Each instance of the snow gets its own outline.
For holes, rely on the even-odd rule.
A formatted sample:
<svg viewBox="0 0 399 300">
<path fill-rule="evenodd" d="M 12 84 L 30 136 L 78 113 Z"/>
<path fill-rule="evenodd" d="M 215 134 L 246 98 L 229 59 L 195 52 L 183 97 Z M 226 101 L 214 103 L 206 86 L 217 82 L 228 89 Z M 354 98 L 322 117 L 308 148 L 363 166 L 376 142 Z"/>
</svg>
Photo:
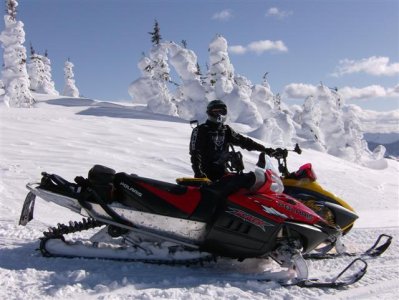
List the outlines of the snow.
<svg viewBox="0 0 399 300">
<path fill-rule="evenodd" d="M 307 162 L 312 162 L 321 185 L 347 201 L 360 216 L 353 230 L 343 239 L 349 250 L 367 249 L 379 234 L 386 233 L 394 237 L 391 247 L 379 258 L 366 260 L 369 265 L 367 274 L 359 282 L 343 290 L 290 287 L 283 287 L 275 282 L 260 283 L 251 277 L 251 273 L 267 270 L 266 275 L 276 279 L 276 264 L 271 261 L 248 260 L 240 263 L 223 260 L 215 264 L 191 267 L 163 266 L 96 260 L 54 258 L 44 258 L 37 251 L 39 238 L 48 227 L 71 220 L 81 220 L 80 216 L 56 205 L 37 200 L 34 220 L 25 227 L 17 225 L 21 208 L 27 191 L 25 187 L 26 183 L 39 180 L 41 171 L 58 174 L 71 181 L 78 175 L 86 176 L 89 169 L 95 164 L 102 164 L 114 169 L 172 182 L 178 177 L 192 175 L 188 151 L 191 128 L 187 121 L 181 118 L 148 112 L 141 104 L 103 102 L 87 99 L 33 94 L 37 102 L 33 108 L 8 108 L 4 103 L 0 104 L 0 194 L 0 299 L 240 299 L 396 299 L 399 291 L 399 178 L 399 162 L 395 160 L 386 160 L 374 168 L 369 168 L 316 150 L 304 149 L 302 156 L 291 152 L 288 161 L 288 166 L 292 171 Z M 309 262 L 311 277 L 333 276 L 349 262 L 352 258 L 339 258 L 334 260 Z M 253 169 L 258 155 L 242 150 L 247 170 Z M 238 131 L 249 128 L 242 124 L 232 123 L 232 127 Z M 379 118 L 379 127 L 383 124 L 384 118 Z"/>
</svg>

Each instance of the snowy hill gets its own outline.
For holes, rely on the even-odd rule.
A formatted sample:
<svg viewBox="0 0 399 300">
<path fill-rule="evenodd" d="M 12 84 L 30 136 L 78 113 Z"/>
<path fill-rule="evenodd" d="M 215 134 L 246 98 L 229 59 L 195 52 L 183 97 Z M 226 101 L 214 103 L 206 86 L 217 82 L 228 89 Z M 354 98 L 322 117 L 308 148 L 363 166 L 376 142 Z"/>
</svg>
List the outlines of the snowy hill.
<svg viewBox="0 0 399 300">
<path fill-rule="evenodd" d="M 261 283 L 254 280 L 241 279 L 242 272 L 256 272 L 276 266 L 272 261 L 248 261 L 241 264 L 221 262 L 200 267 L 174 267 L 80 259 L 44 258 L 37 252 L 38 239 L 47 227 L 73 220 L 81 220 L 80 216 L 54 205 L 38 200 L 35 209 L 35 218 L 26 228 L 17 225 L 22 204 L 27 191 L 24 184 L 39 179 L 41 171 L 56 173 L 71 181 L 77 175 L 85 175 L 94 164 L 102 164 L 123 171 L 172 182 L 178 177 L 192 176 L 188 148 L 191 129 L 187 121 L 177 117 L 161 115 L 142 110 L 142 106 L 120 103 L 101 102 L 89 99 L 57 98 L 46 96 L 34 96 L 41 99 L 33 108 L 10 108 L 0 105 L 0 137 L 1 141 L 0 164 L 0 193 L 0 298 L 5 299 L 179 299 L 312 299 L 317 298 L 352 299 L 394 299 L 399 291 L 399 202 L 398 161 L 390 160 L 373 168 L 367 168 L 318 151 L 305 149 L 302 155 L 293 154 L 288 157 L 289 168 L 293 170 L 307 162 L 312 162 L 321 185 L 344 199 L 353 206 L 360 217 L 353 230 L 343 239 L 349 249 L 366 249 L 380 232 L 395 236 L 393 244 L 381 258 L 369 260 L 369 271 L 360 282 L 345 290 L 321 289 L 303 289 L 296 287 L 283 287 L 276 283 Z M 351 259 L 340 258 L 335 260 L 310 262 L 311 275 L 316 276 L 329 271 L 332 276 Z M 248 171 L 253 169 L 258 154 L 242 150 Z M 240 125 L 232 123 L 232 127 L 240 130 Z"/>
</svg>

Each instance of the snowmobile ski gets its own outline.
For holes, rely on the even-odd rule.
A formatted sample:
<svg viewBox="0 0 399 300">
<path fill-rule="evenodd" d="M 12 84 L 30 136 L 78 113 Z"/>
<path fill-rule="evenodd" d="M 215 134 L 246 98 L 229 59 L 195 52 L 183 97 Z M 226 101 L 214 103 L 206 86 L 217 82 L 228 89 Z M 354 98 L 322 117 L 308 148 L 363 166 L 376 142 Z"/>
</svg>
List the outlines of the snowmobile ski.
<svg viewBox="0 0 399 300">
<path fill-rule="evenodd" d="M 330 280 L 326 280 L 322 281 L 317 279 L 311 279 L 297 280 L 291 283 L 286 284 L 282 283 L 283 286 L 296 286 L 310 288 L 340 288 L 348 286 L 357 282 L 366 274 L 368 265 L 367 266 L 367 262 L 360 258 L 357 258 L 350 263 L 336 276 Z"/>
<path fill-rule="evenodd" d="M 353 257 L 357 256 L 362 257 L 377 257 L 383 254 L 389 247 L 392 241 L 392 236 L 385 234 L 381 234 L 376 240 L 374 244 L 370 248 L 365 251 L 360 253 L 354 252 L 332 253 L 309 253 L 304 255 L 304 259 L 332 259 L 340 257 Z"/>
</svg>

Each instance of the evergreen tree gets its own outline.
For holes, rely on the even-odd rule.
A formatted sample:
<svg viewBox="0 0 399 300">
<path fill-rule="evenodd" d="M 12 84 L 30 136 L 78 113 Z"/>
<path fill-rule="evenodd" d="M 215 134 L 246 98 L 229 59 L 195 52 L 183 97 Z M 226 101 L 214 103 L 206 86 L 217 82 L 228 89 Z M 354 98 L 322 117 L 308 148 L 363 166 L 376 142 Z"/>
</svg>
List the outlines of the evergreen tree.
<svg viewBox="0 0 399 300">
<path fill-rule="evenodd" d="M 52 79 L 51 68 L 51 63 L 50 59 L 46 56 L 41 55 L 36 53 L 33 47 L 32 42 L 30 45 L 30 50 L 31 54 L 29 63 L 27 65 L 27 69 L 30 81 L 30 90 L 40 93 L 52 95 L 59 95 L 55 88 L 55 85 Z M 47 50 L 46 53 L 48 55 Z"/>
<path fill-rule="evenodd" d="M 154 29 L 154 31 L 149 33 L 151 36 L 151 42 L 155 45 L 159 45 L 162 38 L 160 34 L 160 28 L 157 20 L 155 20 Z"/>
<path fill-rule="evenodd" d="M 4 101 L 8 107 L 30 107 L 34 104 L 34 99 L 29 89 L 30 84 L 26 66 L 26 49 L 23 44 L 25 41 L 25 34 L 22 21 L 16 21 L 16 17 L 18 2 L 15 0 L 7 0 L 6 5 L 6 11 L 8 13 L 4 16 L 5 26 L 4 30 L 0 33 L 0 41 L 4 50 L 4 65 L 2 73 L 2 79 L 4 86 L 4 94 L 0 96 L 0 100 Z"/>
<path fill-rule="evenodd" d="M 59 95 L 58 91 L 56 91 L 55 86 L 55 84 L 52 78 L 52 73 L 51 62 L 48 56 L 48 51 L 46 50 L 44 56 L 41 56 L 41 60 L 43 61 L 44 67 L 44 83 L 43 87 L 44 91 L 46 94 L 55 95 Z"/>
<path fill-rule="evenodd" d="M 68 58 L 66 62 L 65 60 L 64 71 L 65 85 L 63 94 L 64 96 L 75 97 L 79 97 L 79 91 L 76 86 L 75 83 L 74 74 L 73 69 L 74 65 Z"/>
</svg>

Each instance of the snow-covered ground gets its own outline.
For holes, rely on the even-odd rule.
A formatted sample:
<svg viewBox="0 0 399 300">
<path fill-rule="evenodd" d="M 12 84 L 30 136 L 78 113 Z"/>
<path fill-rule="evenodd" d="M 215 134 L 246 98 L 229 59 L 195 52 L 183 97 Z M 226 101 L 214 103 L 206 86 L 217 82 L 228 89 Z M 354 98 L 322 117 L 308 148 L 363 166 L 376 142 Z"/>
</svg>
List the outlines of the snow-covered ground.
<svg viewBox="0 0 399 300">
<path fill-rule="evenodd" d="M 0 195 L 0 299 L 225 299 L 378 299 L 396 299 L 399 289 L 399 161 L 389 160 L 385 169 L 371 169 L 319 152 L 305 149 L 302 155 L 292 154 L 289 158 L 289 166 L 292 170 L 307 162 L 312 162 L 321 185 L 338 195 L 352 205 L 360 217 L 354 228 L 344 239 L 349 250 L 367 249 L 381 232 L 394 236 L 393 244 L 380 258 L 368 260 L 368 271 L 363 280 L 344 290 L 284 287 L 276 283 L 261 283 L 244 276 L 248 272 L 274 268 L 276 264 L 270 261 L 248 260 L 240 264 L 224 261 L 199 267 L 174 267 L 94 260 L 51 258 L 44 258 L 37 251 L 38 239 L 47 227 L 73 220 L 81 220 L 79 216 L 58 206 L 37 199 L 35 210 L 35 219 L 25 227 L 17 225 L 20 212 L 27 191 L 24 185 L 28 182 L 38 180 L 42 171 L 58 174 L 71 181 L 77 175 L 85 175 L 94 164 L 103 164 L 114 169 L 172 182 L 178 177 L 192 175 L 188 151 L 191 128 L 187 122 L 177 118 L 147 113 L 134 106 L 121 103 L 109 103 L 83 99 L 62 98 L 48 99 L 42 96 L 42 101 L 30 109 L 0 107 Z M 326 261 L 309 261 L 311 276 L 330 274 L 332 276 L 351 260 L 349 257 Z M 258 154 L 243 151 L 247 169 L 253 168 Z"/>
</svg>

